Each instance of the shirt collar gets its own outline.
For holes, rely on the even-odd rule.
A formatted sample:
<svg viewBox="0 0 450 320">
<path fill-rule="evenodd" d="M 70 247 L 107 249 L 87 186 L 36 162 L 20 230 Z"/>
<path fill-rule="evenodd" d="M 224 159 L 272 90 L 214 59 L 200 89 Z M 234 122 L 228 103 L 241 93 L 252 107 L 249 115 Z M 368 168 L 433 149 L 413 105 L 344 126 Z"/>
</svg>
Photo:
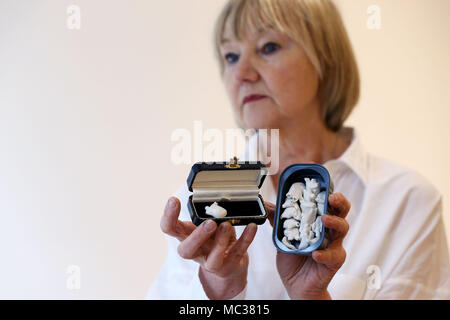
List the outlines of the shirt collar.
<svg viewBox="0 0 450 320">
<path fill-rule="evenodd" d="M 344 164 L 354 172 L 361 180 L 365 184 L 367 184 L 368 178 L 367 158 L 367 154 L 362 145 L 360 139 L 359 134 L 355 128 L 349 127 L 344 127 L 337 133 L 343 138 L 350 142 L 349 147 L 343 152 L 339 158 L 330 160 L 323 164 L 328 170 L 332 172 L 337 169 L 340 165 Z"/>
<path fill-rule="evenodd" d="M 330 172 L 331 175 L 343 165 L 345 165 L 355 173 L 366 186 L 368 179 L 367 153 L 362 146 L 358 131 L 352 127 L 344 127 L 337 133 L 343 138 L 350 143 L 349 147 L 336 159 L 329 160 L 323 164 Z M 262 162 L 267 163 L 267 158 L 258 148 L 258 142 L 257 138 L 258 134 L 254 134 L 249 140 L 245 154 L 241 156 L 246 160 L 254 160 L 254 156 L 249 155 L 257 149 L 256 154 L 258 154 L 258 159 L 264 161 Z"/>
</svg>

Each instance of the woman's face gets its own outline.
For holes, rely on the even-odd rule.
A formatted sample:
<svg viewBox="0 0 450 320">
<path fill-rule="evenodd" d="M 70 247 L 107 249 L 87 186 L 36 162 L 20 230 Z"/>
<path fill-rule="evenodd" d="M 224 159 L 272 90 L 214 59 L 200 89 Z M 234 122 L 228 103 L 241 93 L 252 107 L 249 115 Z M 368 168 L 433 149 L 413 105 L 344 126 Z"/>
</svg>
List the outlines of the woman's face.
<svg viewBox="0 0 450 320">
<path fill-rule="evenodd" d="M 318 83 L 318 74 L 300 45 L 284 34 L 275 30 L 270 30 L 262 33 L 256 32 L 247 32 L 240 41 L 233 37 L 228 22 L 224 29 L 223 40 L 220 49 L 224 65 L 223 79 L 226 87 L 227 93 L 231 101 L 235 118 L 244 128 L 282 128 L 286 121 L 303 119 L 308 120 L 314 112 L 318 112 L 319 105 L 317 97 Z"/>
</svg>

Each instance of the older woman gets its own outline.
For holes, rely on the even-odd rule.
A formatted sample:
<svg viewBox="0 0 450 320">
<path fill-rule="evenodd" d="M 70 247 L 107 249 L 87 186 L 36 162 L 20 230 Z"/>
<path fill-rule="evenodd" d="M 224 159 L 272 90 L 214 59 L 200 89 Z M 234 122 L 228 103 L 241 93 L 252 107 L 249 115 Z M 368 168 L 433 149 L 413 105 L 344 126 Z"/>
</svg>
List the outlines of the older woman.
<svg viewBox="0 0 450 320">
<path fill-rule="evenodd" d="M 330 0 L 229 0 L 216 23 L 216 47 L 222 75 L 236 121 L 241 128 L 279 128 L 279 172 L 267 178 L 262 191 L 269 214 L 269 222 L 257 228 L 255 224 L 235 228 L 228 223 L 217 224 L 209 220 L 198 227 L 189 222 L 189 215 L 185 206 L 189 193 L 185 185 L 169 200 L 161 220 L 161 230 L 169 236 L 168 258 L 149 294 L 148 298 L 273 299 L 418 298 L 449 297 L 448 253 L 441 215 L 442 205 L 440 194 L 420 175 L 365 152 L 354 130 L 342 126 L 359 98 L 359 74 L 350 43 L 338 11 Z M 276 252 L 271 240 L 274 205 L 279 173 L 291 163 L 320 163 L 327 167 L 334 181 L 336 194 L 330 195 L 331 215 L 322 215 L 322 224 L 331 230 L 332 240 L 326 249 L 314 251 L 311 256 L 299 256 Z"/>
</svg>

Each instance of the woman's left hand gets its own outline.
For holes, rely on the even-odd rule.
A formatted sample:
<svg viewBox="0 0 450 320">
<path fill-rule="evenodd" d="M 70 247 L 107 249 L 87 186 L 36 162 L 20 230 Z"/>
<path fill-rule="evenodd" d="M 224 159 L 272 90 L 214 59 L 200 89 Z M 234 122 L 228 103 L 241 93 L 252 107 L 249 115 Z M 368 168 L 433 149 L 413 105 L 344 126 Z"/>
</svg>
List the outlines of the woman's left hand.
<svg viewBox="0 0 450 320">
<path fill-rule="evenodd" d="M 343 240 L 349 229 L 349 225 L 345 218 L 350 210 L 351 204 L 340 192 L 329 196 L 328 202 L 331 208 L 331 212 L 322 216 L 322 222 L 325 227 L 329 229 L 329 244 L 326 249 L 313 251 L 311 256 L 306 256 L 277 252 L 277 268 L 281 279 L 291 299 L 331 299 L 327 287 L 335 274 L 343 264 L 346 258 L 346 252 L 342 245 Z M 265 205 L 268 210 L 270 223 L 271 222 L 273 226 L 273 220 L 275 208 L 273 204 L 265 202 Z"/>
</svg>

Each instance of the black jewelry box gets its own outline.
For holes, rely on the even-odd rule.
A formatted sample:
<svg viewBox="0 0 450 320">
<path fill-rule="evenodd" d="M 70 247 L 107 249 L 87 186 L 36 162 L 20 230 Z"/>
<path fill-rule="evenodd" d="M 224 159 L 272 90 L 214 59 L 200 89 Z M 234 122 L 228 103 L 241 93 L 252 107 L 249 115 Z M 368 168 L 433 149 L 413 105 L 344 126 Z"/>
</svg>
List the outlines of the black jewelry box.
<svg viewBox="0 0 450 320">
<path fill-rule="evenodd" d="M 267 174 L 267 167 L 260 162 L 241 162 L 235 157 L 230 163 L 224 162 L 212 162 L 214 163 L 201 162 L 195 163 L 192 167 L 187 180 L 188 190 L 194 193 L 189 197 L 187 206 L 193 223 L 198 226 L 204 221 L 209 219 L 213 220 L 218 224 L 228 221 L 233 225 L 246 225 L 250 223 L 263 224 L 267 218 L 267 213 L 263 199 L 259 192 Z M 210 206 L 216 201 L 219 206 L 227 210 L 227 215 L 222 218 L 217 218 L 206 214 L 205 206 Z"/>
<path fill-rule="evenodd" d="M 301 255 L 310 255 L 314 250 L 325 249 L 328 244 L 328 229 L 322 225 L 321 228 L 320 237 L 318 241 L 304 249 L 298 249 L 299 242 L 297 239 L 293 244 L 298 250 L 290 249 L 282 241 L 284 234 L 283 222 L 281 216 L 284 209 L 282 206 L 288 197 L 286 195 L 293 183 L 300 182 L 305 183 L 305 178 L 312 178 L 316 179 L 320 186 L 320 192 L 325 191 L 324 215 L 329 212 L 328 198 L 329 194 L 333 193 L 334 186 L 328 171 L 324 166 L 317 164 L 294 164 L 287 167 L 280 176 L 279 180 L 276 207 L 274 217 L 273 234 L 272 236 L 275 247 L 282 252 Z"/>
</svg>

